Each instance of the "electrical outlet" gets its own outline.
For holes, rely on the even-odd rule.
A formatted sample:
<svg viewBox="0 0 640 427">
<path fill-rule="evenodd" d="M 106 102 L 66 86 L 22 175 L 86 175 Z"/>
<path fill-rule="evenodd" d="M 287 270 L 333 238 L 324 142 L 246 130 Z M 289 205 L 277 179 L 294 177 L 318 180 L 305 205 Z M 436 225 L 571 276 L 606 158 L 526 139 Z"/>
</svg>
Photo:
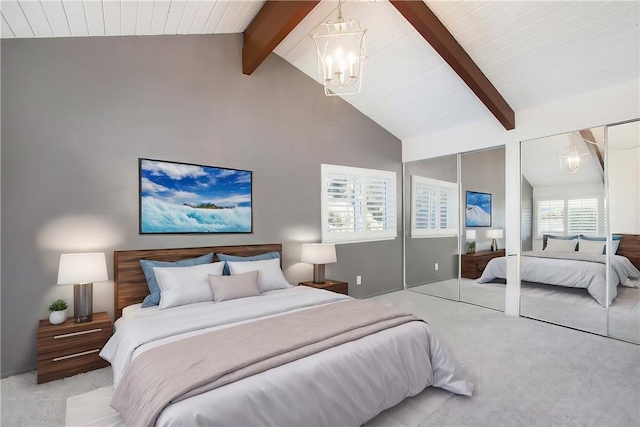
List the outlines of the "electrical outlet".
<svg viewBox="0 0 640 427">
<path fill-rule="evenodd" d="M 436 262 L 434 267 L 436 271 L 439 269 L 438 262 L 437 264 Z"/>
<path fill-rule="evenodd" d="M 356 278 L 356 285 L 361 285 L 362 283 L 362 278 L 359 274 Z"/>
</svg>

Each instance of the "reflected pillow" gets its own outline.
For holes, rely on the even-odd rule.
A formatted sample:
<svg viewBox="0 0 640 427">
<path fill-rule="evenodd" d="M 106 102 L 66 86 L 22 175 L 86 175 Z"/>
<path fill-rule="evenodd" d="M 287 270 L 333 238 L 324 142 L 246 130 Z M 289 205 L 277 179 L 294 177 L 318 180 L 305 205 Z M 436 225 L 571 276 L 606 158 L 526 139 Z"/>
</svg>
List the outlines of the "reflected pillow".
<svg viewBox="0 0 640 427">
<path fill-rule="evenodd" d="M 268 260 L 242 262 L 235 262 L 229 261 L 225 263 L 229 266 L 229 268 L 231 275 L 235 275 L 257 270 L 259 271 L 258 278 L 258 284 L 261 293 L 262 292 L 279 289 L 285 289 L 290 287 L 280 268 L 280 259 L 270 259 Z"/>
<path fill-rule="evenodd" d="M 213 292 L 215 303 L 240 298 L 262 295 L 258 286 L 258 277 L 259 273 L 258 270 L 236 275 L 224 276 L 208 275 L 209 283 Z"/>
<path fill-rule="evenodd" d="M 543 250 L 545 249 L 549 239 L 562 240 L 577 240 L 579 236 L 577 235 L 559 235 L 543 234 Z"/>
<path fill-rule="evenodd" d="M 224 265 L 224 262 L 218 262 L 186 267 L 155 267 L 154 270 L 161 292 L 159 308 L 162 309 L 200 302 L 212 301 L 214 298 L 208 279 L 209 275 L 221 276 Z"/>
<path fill-rule="evenodd" d="M 280 252 L 273 251 L 262 254 L 253 256 L 245 257 L 228 255 L 220 253 L 216 253 L 217 258 L 221 261 L 243 262 L 263 260 L 274 259 L 280 259 Z M 229 269 L 226 264 L 223 271 L 223 275 L 230 275 Z"/>
<path fill-rule="evenodd" d="M 578 252 L 588 254 L 604 254 L 606 247 L 606 241 L 590 240 L 586 240 L 580 239 L 579 242 Z"/>
<path fill-rule="evenodd" d="M 576 247 L 578 243 L 578 239 L 569 240 L 553 239 L 549 239 L 545 248 L 544 251 L 553 252 L 571 252 L 576 251 Z"/>
<path fill-rule="evenodd" d="M 174 262 L 154 261 L 142 259 L 139 261 L 144 273 L 150 293 L 150 294 L 145 297 L 142 304 L 142 308 L 159 305 L 161 295 L 161 291 L 156 279 L 153 269 L 155 267 L 183 267 L 211 263 L 213 260 L 213 252 L 199 257 L 182 260 Z"/>
<path fill-rule="evenodd" d="M 612 242 L 611 246 L 613 250 L 612 249 L 612 254 L 616 254 L 620 245 L 620 241 L 622 236 L 614 234 L 612 237 Z M 588 236 L 580 234 L 580 240 L 595 241 L 606 241 L 606 236 Z M 606 245 L 603 250 L 602 254 L 606 254 Z"/>
</svg>

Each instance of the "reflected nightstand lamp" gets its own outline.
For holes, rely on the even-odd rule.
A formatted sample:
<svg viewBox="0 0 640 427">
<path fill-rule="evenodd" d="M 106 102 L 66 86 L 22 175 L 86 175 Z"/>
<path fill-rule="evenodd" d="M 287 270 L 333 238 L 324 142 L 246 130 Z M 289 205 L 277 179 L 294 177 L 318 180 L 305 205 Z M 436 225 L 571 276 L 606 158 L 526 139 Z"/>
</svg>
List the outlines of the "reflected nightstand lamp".
<svg viewBox="0 0 640 427">
<path fill-rule="evenodd" d="M 304 262 L 314 264 L 313 275 L 313 283 L 325 283 L 325 264 L 330 263 L 335 263 L 337 260 L 335 248 L 335 244 L 328 244 L 315 243 L 311 244 L 302 244 L 301 261 Z"/>
<path fill-rule="evenodd" d="M 74 284 L 74 322 L 78 323 L 90 321 L 93 319 L 92 307 L 93 303 L 92 287 L 93 282 L 100 282 L 108 280 L 105 253 L 78 253 L 76 254 L 62 254 L 60 258 L 57 285 L 63 285 Z"/>
<path fill-rule="evenodd" d="M 491 251 L 498 251 L 498 247 L 497 240 L 495 239 L 499 239 L 503 238 L 503 230 L 501 229 L 493 229 L 487 231 L 487 238 L 492 238 Z"/>
</svg>

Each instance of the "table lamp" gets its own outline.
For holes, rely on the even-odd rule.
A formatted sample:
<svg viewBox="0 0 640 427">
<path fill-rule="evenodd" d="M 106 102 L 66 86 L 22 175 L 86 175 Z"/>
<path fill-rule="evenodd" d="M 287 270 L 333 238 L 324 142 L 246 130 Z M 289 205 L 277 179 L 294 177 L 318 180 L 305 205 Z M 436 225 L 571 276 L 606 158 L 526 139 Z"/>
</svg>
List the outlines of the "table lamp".
<svg viewBox="0 0 640 427">
<path fill-rule="evenodd" d="M 313 277 L 313 283 L 324 283 L 325 279 L 325 264 L 329 263 L 333 263 L 337 261 L 336 253 L 334 244 L 329 244 L 314 243 L 310 244 L 302 244 L 301 261 L 304 262 L 314 264 Z"/>
<path fill-rule="evenodd" d="M 494 229 L 492 230 L 488 230 L 487 233 L 487 238 L 492 238 L 493 240 L 491 246 L 491 251 L 497 251 L 498 249 L 497 239 L 499 239 L 503 238 L 503 230 L 501 229 Z"/>
<path fill-rule="evenodd" d="M 63 285 L 74 284 L 74 322 L 77 323 L 92 321 L 92 304 L 93 300 L 92 291 L 92 286 L 93 282 L 99 282 L 108 280 L 105 253 L 79 253 L 75 254 L 62 254 L 60 258 L 57 285 Z"/>
</svg>

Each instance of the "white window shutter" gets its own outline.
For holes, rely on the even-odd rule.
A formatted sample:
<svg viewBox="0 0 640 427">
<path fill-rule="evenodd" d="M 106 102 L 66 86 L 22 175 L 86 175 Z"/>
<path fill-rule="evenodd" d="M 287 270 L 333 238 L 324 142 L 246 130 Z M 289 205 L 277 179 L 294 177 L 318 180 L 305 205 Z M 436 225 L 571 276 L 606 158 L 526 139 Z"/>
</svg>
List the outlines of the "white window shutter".
<svg viewBox="0 0 640 427">
<path fill-rule="evenodd" d="M 392 172 L 321 164 L 322 188 L 322 241 L 337 243 L 389 239 L 397 237 L 396 188 L 396 173 Z"/>
<path fill-rule="evenodd" d="M 458 235 L 458 195 L 457 184 L 412 175 L 411 180 L 411 237 L 419 237 L 449 235 Z"/>
<path fill-rule="evenodd" d="M 564 200 L 560 199 L 561 200 L 537 200 L 536 221 L 537 236 L 541 239 L 543 234 L 565 234 L 565 205 Z"/>
</svg>

